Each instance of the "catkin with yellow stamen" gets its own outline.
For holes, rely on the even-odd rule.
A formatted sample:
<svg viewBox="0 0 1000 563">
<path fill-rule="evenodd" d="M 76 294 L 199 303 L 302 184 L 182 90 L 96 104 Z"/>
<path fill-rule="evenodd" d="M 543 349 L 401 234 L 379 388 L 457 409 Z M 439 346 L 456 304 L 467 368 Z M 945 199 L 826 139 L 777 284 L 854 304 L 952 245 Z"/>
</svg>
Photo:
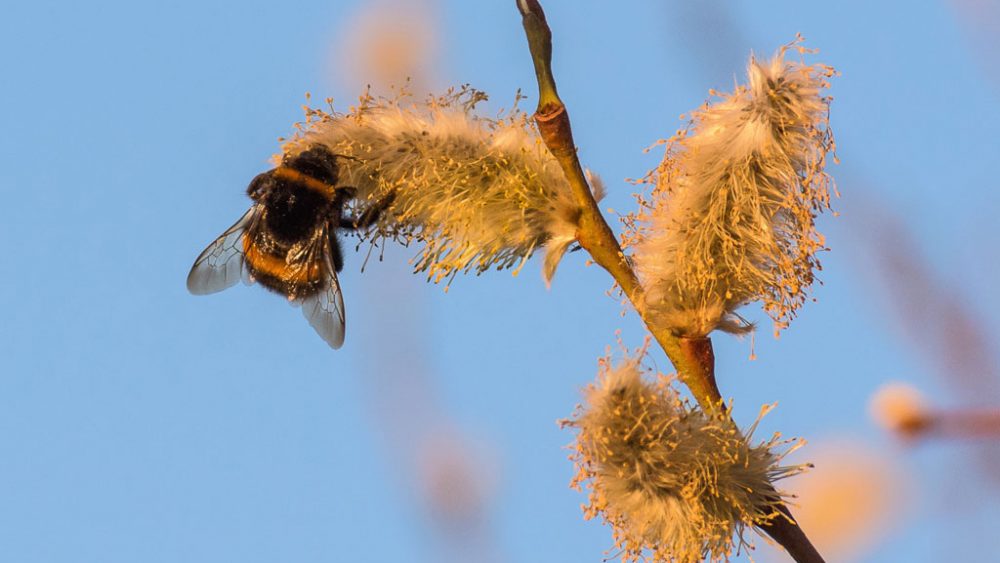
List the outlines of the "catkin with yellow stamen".
<svg viewBox="0 0 1000 563">
<path fill-rule="evenodd" d="M 709 414 L 681 399 L 665 376 L 649 382 L 644 378 L 640 355 L 613 366 L 607 358 L 602 361 L 598 381 L 585 389 L 585 402 L 567 424 L 577 429 L 573 456 L 578 472 L 573 486 L 589 490 L 589 502 L 584 508 L 586 518 L 601 517 L 610 525 L 623 562 L 645 561 L 687 563 L 727 560 L 735 546 L 747 545 L 743 535 L 744 527 L 760 525 L 780 516 L 781 495 L 771 486 L 773 481 L 802 471 L 802 466 L 785 467 L 778 464 L 787 451 L 777 454 L 778 436 L 758 445 L 749 444 L 756 424 L 743 434 L 725 412 Z"/>
<path fill-rule="evenodd" d="M 358 201 L 372 204 L 391 196 L 391 203 L 369 235 L 374 242 L 387 237 L 406 243 L 416 240 L 423 245 L 414 268 L 437 282 L 464 271 L 482 272 L 491 269 L 519 268 L 538 248 L 547 250 L 542 273 L 549 282 L 562 255 L 575 239 L 579 209 L 559 165 L 543 145 L 527 116 L 517 110 L 498 120 L 474 115 L 474 105 L 486 97 L 468 88 L 422 103 L 414 103 L 409 98 L 385 99 L 363 98 L 361 105 L 345 115 L 311 110 L 300 135 L 285 144 L 284 153 L 294 153 L 319 142 L 340 156 L 340 185 L 357 187 Z M 593 183 L 599 197 L 603 187 L 595 176 Z"/>
<path fill-rule="evenodd" d="M 832 180 L 824 171 L 827 154 L 835 147 L 828 124 L 829 98 L 822 95 L 833 68 L 784 60 L 786 53 L 794 44 L 781 49 L 770 61 L 749 60 L 748 83 L 693 112 L 691 125 L 668 142 L 665 156 L 660 166 L 646 177 L 654 186 L 651 199 L 637 217 L 630 243 L 637 271 L 646 290 L 646 305 L 679 336 L 701 337 L 716 329 L 737 333 L 753 328 L 734 313 L 739 307 L 758 300 L 779 329 L 786 327 L 804 301 L 820 264 L 816 253 L 825 249 L 824 237 L 815 230 L 815 216 L 829 208 Z"/>
</svg>

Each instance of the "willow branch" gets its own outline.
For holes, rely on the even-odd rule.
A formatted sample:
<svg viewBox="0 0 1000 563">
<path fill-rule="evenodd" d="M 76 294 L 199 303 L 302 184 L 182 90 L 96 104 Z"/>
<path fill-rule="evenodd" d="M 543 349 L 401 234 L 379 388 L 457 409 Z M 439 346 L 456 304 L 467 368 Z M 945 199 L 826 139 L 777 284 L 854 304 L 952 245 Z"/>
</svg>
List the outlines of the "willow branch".
<svg viewBox="0 0 1000 563">
<path fill-rule="evenodd" d="M 588 183 L 578 158 L 567 109 L 559 97 L 551 68 L 551 33 L 538 0 L 517 0 L 534 65 L 539 89 L 539 98 L 535 118 L 540 133 L 547 147 L 559 163 L 570 185 L 581 213 L 578 223 L 577 240 L 597 264 L 610 273 L 675 367 L 681 380 L 690 390 L 703 409 L 710 412 L 723 407 L 723 401 L 714 378 L 714 357 L 710 340 L 706 338 L 692 339 L 681 338 L 659 324 L 646 312 L 642 288 L 616 237 L 602 215 Z"/>
<path fill-rule="evenodd" d="M 726 409 L 714 376 L 714 355 L 711 340 L 707 338 L 682 338 L 657 321 L 645 308 L 643 290 L 638 279 L 613 232 L 601 213 L 578 158 L 568 111 L 559 97 L 551 67 L 551 31 L 547 24 L 543 10 L 538 0 L 516 0 L 521 14 L 538 83 L 539 99 L 534 117 L 543 141 L 560 165 L 569 183 L 580 210 L 576 239 L 597 264 L 609 272 L 675 367 L 681 381 L 688 387 L 699 404 L 707 413 Z M 782 514 L 759 527 L 784 547 L 798 563 L 823 563 L 823 559 L 791 517 L 786 507 L 780 506 Z"/>
</svg>

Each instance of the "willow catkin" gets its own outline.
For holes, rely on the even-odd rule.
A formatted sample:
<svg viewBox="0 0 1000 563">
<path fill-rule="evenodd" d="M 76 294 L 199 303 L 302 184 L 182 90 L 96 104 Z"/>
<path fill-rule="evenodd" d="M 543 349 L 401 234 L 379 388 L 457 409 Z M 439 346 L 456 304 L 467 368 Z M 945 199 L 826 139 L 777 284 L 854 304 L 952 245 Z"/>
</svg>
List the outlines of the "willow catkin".
<svg viewBox="0 0 1000 563">
<path fill-rule="evenodd" d="M 749 302 L 760 301 L 778 329 L 786 327 L 804 301 L 820 265 L 817 255 L 826 243 L 815 227 L 815 215 L 829 208 L 832 180 L 824 171 L 827 153 L 834 149 L 828 122 L 829 100 L 822 92 L 834 71 L 829 67 L 785 60 L 786 51 L 796 44 L 781 49 L 770 61 L 750 60 L 746 84 L 693 112 L 691 125 L 668 142 L 665 156 L 659 167 L 646 177 L 655 186 L 646 208 L 638 215 L 631 243 L 636 269 L 646 290 L 646 305 L 677 334 L 692 337 L 704 336 L 716 329 L 738 333 L 752 328 L 734 312 Z"/>
<path fill-rule="evenodd" d="M 585 389 L 585 401 L 569 424 L 578 430 L 572 454 L 578 470 L 574 486 L 589 489 L 589 502 L 584 508 L 587 519 L 600 516 L 610 525 L 623 561 L 632 562 L 647 559 L 658 562 L 694 563 L 709 558 L 713 561 L 726 560 L 736 546 L 745 546 L 744 527 L 760 525 L 779 516 L 777 509 L 782 501 L 771 482 L 802 471 L 802 466 L 780 466 L 781 458 L 798 445 L 782 453 L 775 452 L 783 443 L 777 437 L 754 446 L 750 442 L 756 424 L 743 434 L 725 412 L 709 414 L 681 399 L 665 376 L 649 382 L 644 378 L 639 355 L 612 366 L 607 359 L 603 360 L 597 382 Z"/>
<path fill-rule="evenodd" d="M 312 110 L 299 135 L 285 144 L 284 153 L 293 153 L 320 142 L 340 157 L 340 185 L 355 187 L 361 207 L 381 201 L 392 201 L 369 235 L 374 242 L 384 238 L 423 244 L 414 267 L 437 282 L 461 272 L 515 268 L 515 274 L 536 249 L 546 249 L 543 273 L 549 283 L 563 254 L 575 239 L 579 209 L 559 165 L 542 143 L 527 116 L 515 110 L 505 117 L 493 119 L 475 115 L 474 106 L 486 96 L 466 88 L 419 104 L 404 96 L 394 99 L 362 98 L 362 104 L 345 115 Z M 593 181 L 598 198 L 603 190 L 596 176 Z"/>
</svg>

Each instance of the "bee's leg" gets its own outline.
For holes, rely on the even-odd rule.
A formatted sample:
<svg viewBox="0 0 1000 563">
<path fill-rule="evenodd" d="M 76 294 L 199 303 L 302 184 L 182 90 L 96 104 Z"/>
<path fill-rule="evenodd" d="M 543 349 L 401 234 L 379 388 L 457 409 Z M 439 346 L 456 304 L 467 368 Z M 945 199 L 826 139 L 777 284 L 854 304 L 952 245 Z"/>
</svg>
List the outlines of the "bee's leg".
<svg viewBox="0 0 1000 563">
<path fill-rule="evenodd" d="M 336 212 L 341 213 L 346 203 L 356 195 L 356 188 L 350 187 L 337 187 L 335 190 L 331 204 L 331 208 Z"/>
<path fill-rule="evenodd" d="M 357 188 L 349 186 L 341 186 L 336 188 L 336 197 L 337 201 L 343 203 L 350 199 L 354 198 L 357 194 Z"/>
<path fill-rule="evenodd" d="M 353 218 L 343 217 L 340 224 L 341 228 L 353 230 L 363 230 L 368 228 L 375 223 L 392 203 L 395 198 L 395 192 L 392 192 L 366 209 L 359 217 Z"/>
<path fill-rule="evenodd" d="M 331 222 L 328 226 L 328 230 L 327 234 L 330 251 L 330 256 L 335 272 L 339 272 L 343 269 L 344 263 L 342 247 L 339 240 L 336 235 L 336 226 Z"/>
</svg>

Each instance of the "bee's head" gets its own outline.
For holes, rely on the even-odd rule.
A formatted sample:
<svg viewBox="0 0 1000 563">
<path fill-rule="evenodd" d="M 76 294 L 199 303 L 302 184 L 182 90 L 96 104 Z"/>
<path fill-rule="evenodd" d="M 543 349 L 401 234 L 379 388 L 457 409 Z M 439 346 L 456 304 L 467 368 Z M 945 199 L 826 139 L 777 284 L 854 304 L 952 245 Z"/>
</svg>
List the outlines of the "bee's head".
<svg viewBox="0 0 1000 563">
<path fill-rule="evenodd" d="M 315 145 L 294 156 L 286 156 L 283 165 L 293 169 L 309 177 L 331 186 L 336 185 L 338 178 L 338 168 L 335 155 L 322 145 Z"/>
</svg>

